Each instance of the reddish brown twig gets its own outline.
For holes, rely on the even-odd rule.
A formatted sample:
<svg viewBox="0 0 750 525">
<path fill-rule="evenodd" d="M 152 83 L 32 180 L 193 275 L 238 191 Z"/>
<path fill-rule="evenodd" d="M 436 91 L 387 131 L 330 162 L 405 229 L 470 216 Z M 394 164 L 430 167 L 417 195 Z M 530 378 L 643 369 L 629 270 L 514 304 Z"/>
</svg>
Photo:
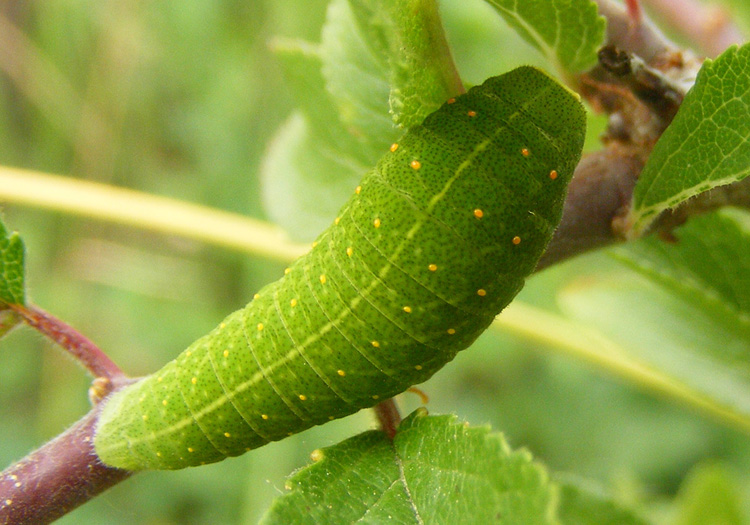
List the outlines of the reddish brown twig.
<svg viewBox="0 0 750 525">
<path fill-rule="evenodd" d="M 63 349 L 69 353 L 85 368 L 95 377 L 103 377 L 111 381 L 123 378 L 124 374 L 118 366 L 100 349 L 91 341 L 69 325 L 61 320 L 33 305 L 11 305 L 12 309 L 19 314 L 27 324 L 57 343 Z"/>
</svg>

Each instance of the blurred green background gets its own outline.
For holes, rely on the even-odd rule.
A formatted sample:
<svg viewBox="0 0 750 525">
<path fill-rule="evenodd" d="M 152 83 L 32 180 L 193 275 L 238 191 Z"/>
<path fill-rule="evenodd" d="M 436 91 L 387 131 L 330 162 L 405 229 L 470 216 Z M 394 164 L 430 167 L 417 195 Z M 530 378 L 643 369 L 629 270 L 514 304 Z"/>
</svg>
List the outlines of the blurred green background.
<svg viewBox="0 0 750 525">
<path fill-rule="evenodd" d="M 0 163 L 137 189 L 263 218 L 259 172 L 262 155 L 274 133 L 294 107 L 268 43 L 277 35 L 318 41 L 327 1 L 195 0 L 191 2 L 85 1 L 52 0 L 43 2 L 0 2 Z M 747 438 L 522 340 L 490 333 L 422 388 L 431 398 L 428 408 L 434 413 L 455 412 L 474 424 L 488 423 L 505 433 L 513 447 L 525 446 L 552 469 L 589 477 L 612 489 L 623 501 L 647 500 L 655 513 L 678 492 L 682 478 L 698 463 L 733 464 L 732 477 L 750 466 Z M 242 304 L 263 284 L 281 275 L 282 265 L 185 240 L 68 215 L 2 204 L 2 212 L 9 228 L 20 231 L 26 243 L 29 292 L 32 301 L 80 329 L 133 376 L 152 372 Z M 283 493 L 285 476 L 306 463 L 310 452 L 373 426 L 371 416 L 365 412 L 215 465 L 185 471 L 141 473 L 59 521 L 63 523 L 162 524 L 255 523 L 274 496 Z M 4 467 L 64 429 L 88 410 L 87 389 L 91 379 L 73 362 L 29 329 L 16 330 L 0 344 L 0 462 Z M 467 83 L 475 83 L 520 63 L 540 63 L 540 57 L 516 39 L 483 1 L 443 2 L 443 16 L 459 70 Z M 556 309 L 554 290 L 626 271 L 605 255 L 594 254 L 533 277 L 522 298 L 528 302 Z M 406 393 L 400 400 L 404 414 L 420 405 L 417 397 Z"/>
</svg>

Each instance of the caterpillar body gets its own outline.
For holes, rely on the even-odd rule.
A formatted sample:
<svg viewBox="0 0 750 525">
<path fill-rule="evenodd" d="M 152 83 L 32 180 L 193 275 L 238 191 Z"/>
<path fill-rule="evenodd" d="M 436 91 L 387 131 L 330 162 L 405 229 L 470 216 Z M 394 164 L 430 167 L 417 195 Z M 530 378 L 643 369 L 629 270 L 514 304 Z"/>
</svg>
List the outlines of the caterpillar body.
<svg viewBox="0 0 750 525">
<path fill-rule="evenodd" d="M 531 67 L 522 67 L 457 96 L 404 135 L 364 178 L 331 226 L 319 236 L 311 251 L 291 265 L 281 279 L 261 289 L 249 305 L 234 313 L 158 372 L 112 395 L 103 407 L 95 436 L 95 450 L 105 464 L 126 469 L 175 469 L 217 461 L 373 405 L 429 378 L 460 350 L 469 346 L 516 294 L 537 263 L 559 221 L 568 182 L 579 159 L 584 137 L 585 113 L 576 96 L 543 73 Z"/>
</svg>

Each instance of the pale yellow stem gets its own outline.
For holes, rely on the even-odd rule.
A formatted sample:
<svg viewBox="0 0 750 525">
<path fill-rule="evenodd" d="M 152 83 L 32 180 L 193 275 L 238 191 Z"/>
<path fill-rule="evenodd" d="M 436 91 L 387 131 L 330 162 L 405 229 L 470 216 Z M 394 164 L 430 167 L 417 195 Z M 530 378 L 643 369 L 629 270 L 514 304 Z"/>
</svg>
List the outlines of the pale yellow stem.
<svg viewBox="0 0 750 525">
<path fill-rule="evenodd" d="M 265 222 L 229 212 L 127 189 L 77 179 L 0 166 L 0 202 L 17 204 L 70 213 L 133 226 L 144 229 L 193 239 L 285 262 L 292 260 L 306 252 L 310 246 L 291 243 L 280 229 Z"/>
</svg>

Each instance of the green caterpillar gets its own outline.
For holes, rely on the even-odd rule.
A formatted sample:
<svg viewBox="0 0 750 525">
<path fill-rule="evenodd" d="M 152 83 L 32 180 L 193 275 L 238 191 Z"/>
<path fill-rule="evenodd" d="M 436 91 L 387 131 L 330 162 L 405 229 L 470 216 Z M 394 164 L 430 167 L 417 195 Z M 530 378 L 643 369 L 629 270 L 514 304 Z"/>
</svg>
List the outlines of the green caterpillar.
<svg viewBox="0 0 750 525">
<path fill-rule="evenodd" d="M 491 79 L 448 102 L 401 138 L 362 181 L 331 226 L 319 236 L 311 251 L 293 264 L 279 280 L 263 288 L 248 306 L 228 316 L 221 324 L 156 373 L 112 395 L 102 410 L 95 437 L 96 452 L 105 464 L 126 469 L 175 469 L 217 461 L 375 404 L 429 378 L 462 349 L 467 348 L 513 298 L 535 266 L 560 219 L 567 184 L 580 157 L 585 127 L 585 113 L 576 96 L 536 68 L 524 67 Z"/>
</svg>

